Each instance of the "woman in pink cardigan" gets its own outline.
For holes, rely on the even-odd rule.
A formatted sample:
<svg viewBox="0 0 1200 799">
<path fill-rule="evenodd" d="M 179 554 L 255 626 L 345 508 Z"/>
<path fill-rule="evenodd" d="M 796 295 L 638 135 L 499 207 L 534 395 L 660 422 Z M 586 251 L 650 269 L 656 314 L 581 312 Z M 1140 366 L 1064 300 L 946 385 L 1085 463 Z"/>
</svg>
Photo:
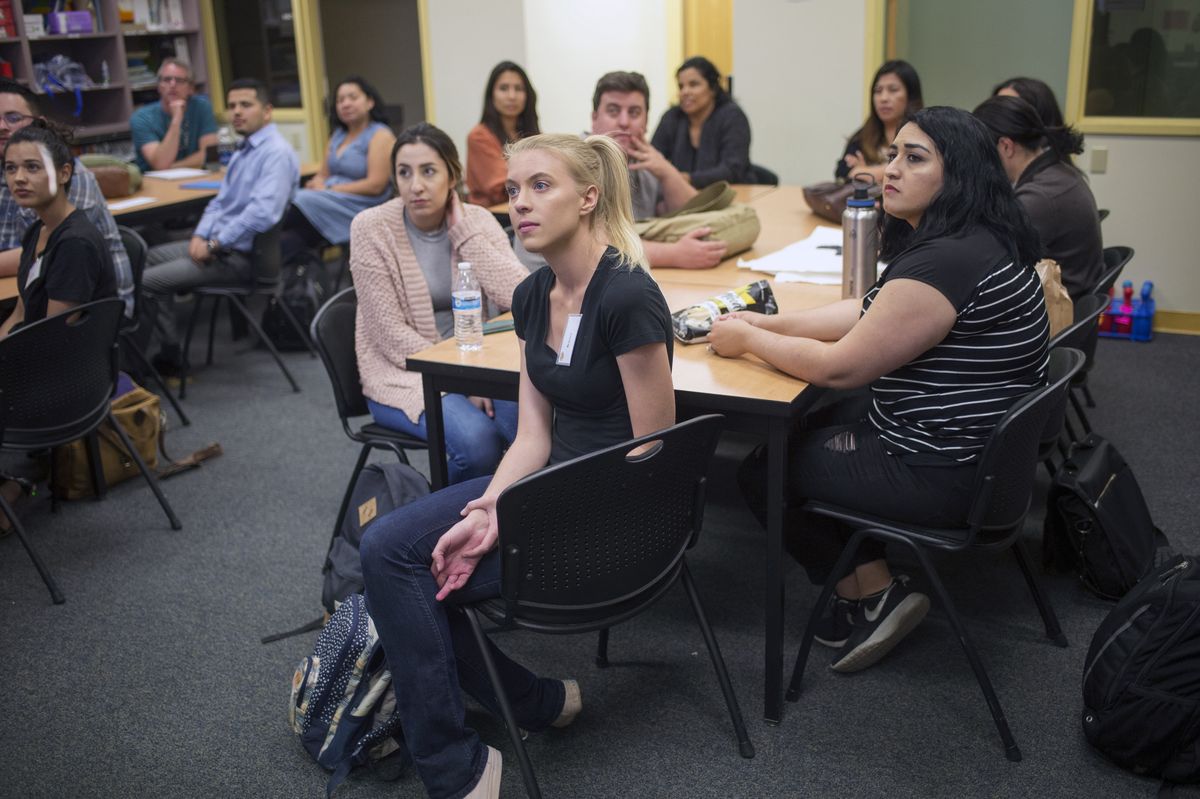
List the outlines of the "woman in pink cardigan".
<svg viewBox="0 0 1200 799">
<path fill-rule="evenodd" d="M 422 122 L 401 132 L 392 151 L 392 178 L 397 198 L 358 214 L 351 226 L 351 269 L 358 296 L 356 350 L 363 391 L 376 423 L 423 439 L 427 437 L 420 375 L 406 371 L 406 357 L 454 334 L 451 295 L 455 264 L 470 261 L 484 295 L 501 310 L 510 309 L 514 289 L 529 273 L 515 256 L 505 233 L 486 208 L 461 203 L 457 191 L 463 172 L 454 143 L 442 130 Z M 517 403 L 451 394 L 442 398 L 450 482 L 490 475 L 517 432 Z"/>
</svg>

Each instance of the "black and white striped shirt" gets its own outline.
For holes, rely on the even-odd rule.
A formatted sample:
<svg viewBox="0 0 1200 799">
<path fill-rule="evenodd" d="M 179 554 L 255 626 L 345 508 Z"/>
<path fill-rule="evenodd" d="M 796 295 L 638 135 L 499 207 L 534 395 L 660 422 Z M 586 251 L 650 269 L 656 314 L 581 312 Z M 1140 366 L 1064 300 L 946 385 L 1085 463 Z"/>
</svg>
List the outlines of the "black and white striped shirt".
<svg viewBox="0 0 1200 799">
<path fill-rule="evenodd" d="M 1018 398 L 1046 382 L 1049 326 L 1041 284 L 1033 267 L 1017 265 L 989 232 L 979 229 L 962 236 L 922 243 L 898 255 L 863 301 L 863 314 L 867 313 L 879 289 L 892 279 L 914 279 L 930 285 L 947 297 L 957 311 L 955 324 L 945 339 L 921 356 L 871 383 L 873 402 L 869 417 L 888 451 L 914 464 L 966 463 L 978 457 L 996 423 Z"/>
</svg>

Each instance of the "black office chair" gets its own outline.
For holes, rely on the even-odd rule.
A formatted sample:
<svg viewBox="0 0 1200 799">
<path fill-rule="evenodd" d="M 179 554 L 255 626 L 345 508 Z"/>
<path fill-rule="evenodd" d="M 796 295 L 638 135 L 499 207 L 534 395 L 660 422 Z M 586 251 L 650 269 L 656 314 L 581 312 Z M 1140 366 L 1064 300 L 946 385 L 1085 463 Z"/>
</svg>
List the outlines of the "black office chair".
<svg viewBox="0 0 1200 799">
<path fill-rule="evenodd" d="M 1074 321 L 1050 340 L 1050 348 L 1064 347 L 1084 353 L 1084 366 L 1074 378 L 1062 400 L 1062 411 L 1057 431 L 1061 433 L 1063 428 L 1067 428 L 1067 436 L 1073 441 L 1081 440 L 1081 436 L 1076 434 L 1067 416 L 1067 404 L 1074 408 L 1084 432 L 1084 437 L 1092 432 L 1092 426 L 1075 394 L 1075 389 L 1086 385 L 1088 353 L 1096 351 L 1096 331 L 1100 316 L 1109 305 L 1109 294 L 1089 294 L 1075 303 Z M 1041 455 L 1046 455 L 1046 440 L 1043 436 Z M 1051 412 L 1051 418 L 1057 414 L 1057 408 Z M 1050 469 L 1050 474 L 1054 474 L 1054 469 Z"/>
<path fill-rule="evenodd" d="M 190 425 L 190 420 L 169 388 L 164 379 L 145 352 L 141 344 L 143 317 L 142 281 L 148 247 L 142 236 L 132 229 L 124 226 L 118 226 L 118 230 L 131 265 L 134 284 L 134 311 L 132 319 L 126 318 L 121 326 L 120 335 L 124 351 L 130 354 L 140 365 L 142 374 L 156 385 L 160 392 L 168 401 L 185 426 Z"/>
<path fill-rule="evenodd" d="M 742 757 L 755 755 L 720 652 L 688 571 L 685 555 L 698 539 L 704 511 L 707 466 L 716 447 L 723 417 L 708 414 L 647 436 L 544 469 L 509 486 L 497 500 L 501 561 L 501 598 L 463 607 L 478 642 L 520 765 L 529 797 L 541 797 L 522 738 L 490 654 L 480 614 L 504 629 L 517 628 L 552 634 L 575 634 L 607 629 L 645 611 L 679 581 L 684 587 L 709 651 L 735 730 Z M 643 454 L 631 455 L 631 450 L 646 442 L 658 442 Z M 601 656 L 605 655 L 606 636 L 601 637 Z"/>
<path fill-rule="evenodd" d="M 1107 295 L 1116 283 L 1125 267 L 1134 255 L 1133 248 L 1126 246 L 1110 246 L 1103 249 L 1104 272 L 1094 288 L 1093 293 L 1103 294 Z"/>
<path fill-rule="evenodd" d="M 750 164 L 746 177 L 746 182 L 750 184 L 763 185 L 778 186 L 780 182 L 778 175 L 772 171 L 762 166 L 754 164 Z"/>
<path fill-rule="evenodd" d="M 1107 219 L 1110 214 L 1110 209 L 1098 209 L 1098 218 L 1101 223 Z"/>
<path fill-rule="evenodd" d="M 255 237 L 253 246 L 254 282 L 242 284 L 222 284 L 196 287 L 191 290 L 195 298 L 183 345 L 179 395 L 182 400 L 186 396 L 187 376 L 190 369 L 190 346 L 195 325 L 205 299 L 211 298 L 212 302 L 206 359 L 206 365 L 212 365 L 215 329 L 221 300 L 228 300 L 230 307 L 252 328 L 258 339 L 266 347 L 295 392 L 299 392 L 300 388 L 283 361 L 276 347 L 243 302 L 253 296 L 263 296 L 276 299 L 284 316 L 315 359 L 317 354 L 307 332 L 287 304 L 280 299 L 282 287 L 280 238 L 282 220 L 275 227 Z"/>
<path fill-rule="evenodd" d="M 1135 254 L 1133 248 L 1125 246 L 1111 246 L 1103 249 L 1104 272 L 1093 288 L 1093 293 L 1107 296 L 1116 283 L 1125 267 Z M 1078 390 L 1083 393 L 1087 407 L 1092 408 L 1096 407 L 1094 398 L 1088 385 L 1088 375 L 1093 368 L 1098 336 L 1094 331 L 1081 348 L 1087 358 L 1083 369 L 1072 382 L 1072 391 Z M 1080 407 L 1076 402 L 1076 408 L 1086 429 L 1091 430 Z"/>
<path fill-rule="evenodd" d="M 1012 549 L 1043 620 L 1047 638 L 1064 647 L 1068 644 L 1048 600 L 1042 592 L 1019 540 L 1032 497 L 1039 441 L 1050 409 L 1060 400 L 1070 378 L 1083 366 L 1083 353 L 1060 347 L 1049 352 L 1049 383 L 1020 399 L 998 422 L 978 462 L 966 528 L 937 529 L 905 524 L 864 514 L 855 510 L 815 501 L 807 503 L 803 510 L 839 520 L 855 529 L 820 593 L 807 625 L 787 695 L 789 702 L 798 700 L 804 670 L 813 640 L 815 626 L 841 575 L 846 574 L 852 558 L 865 537 L 901 544 L 912 552 L 927 574 L 974 671 L 1004 745 L 1007 759 L 1018 762 L 1022 756 L 1005 720 L 1004 714 L 976 649 L 924 547 L 952 551 L 974 548 L 994 551 Z"/>
<path fill-rule="evenodd" d="M 118 331 L 124 311 L 124 302 L 114 297 L 85 304 L 29 325 L 0 340 L 0 448 L 27 452 L 51 448 L 82 438 L 88 441 L 93 483 L 97 496 L 103 494 L 103 480 L 94 433 L 106 420 L 136 464 L 158 500 L 173 529 L 181 529 L 180 522 L 136 448 L 111 413 L 111 399 L 116 383 L 118 367 Z M 60 604 L 66 600 L 26 533 L 10 504 L 0 495 L 0 506 L 49 590 L 54 603 Z"/>
<path fill-rule="evenodd" d="M 351 426 L 350 419 L 370 415 L 361 386 L 355 349 L 356 289 L 350 287 L 335 295 L 319 309 L 311 324 L 311 336 L 331 381 L 337 410 L 345 433 L 353 441 L 362 445 L 334 523 L 333 539 L 346 512 L 358 477 L 372 449 L 390 449 L 402 463 L 408 463 L 406 449 L 427 449 L 426 441 L 395 431 L 373 422 L 367 422 L 356 429 Z"/>
</svg>

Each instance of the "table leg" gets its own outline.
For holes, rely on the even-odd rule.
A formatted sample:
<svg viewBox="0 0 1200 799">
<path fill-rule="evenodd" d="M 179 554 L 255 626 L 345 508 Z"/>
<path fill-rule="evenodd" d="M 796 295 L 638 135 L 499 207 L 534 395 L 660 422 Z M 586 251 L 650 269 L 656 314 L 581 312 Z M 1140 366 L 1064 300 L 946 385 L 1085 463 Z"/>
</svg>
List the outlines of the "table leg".
<svg viewBox="0 0 1200 799">
<path fill-rule="evenodd" d="M 423 378 L 424 401 L 431 484 L 432 489 L 436 491 L 448 485 L 448 467 L 446 458 L 441 393 L 432 377 L 427 374 Z"/>
<path fill-rule="evenodd" d="M 781 723 L 783 707 L 783 632 L 784 626 L 783 533 L 789 423 L 786 419 L 770 418 L 767 430 L 767 514 L 765 581 L 765 683 L 764 714 L 766 722 L 774 725 Z"/>
</svg>

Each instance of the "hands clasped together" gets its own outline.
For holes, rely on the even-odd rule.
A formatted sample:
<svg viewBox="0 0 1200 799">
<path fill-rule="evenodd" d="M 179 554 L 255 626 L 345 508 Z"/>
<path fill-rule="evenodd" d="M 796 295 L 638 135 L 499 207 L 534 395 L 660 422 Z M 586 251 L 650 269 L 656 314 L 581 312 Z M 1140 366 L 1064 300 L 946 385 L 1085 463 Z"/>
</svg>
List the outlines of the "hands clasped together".
<svg viewBox="0 0 1200 799">
<path fill-rule="evenodd" d="M 739 311 L 719 316 L 715 321 L 707 337 L 709 350 L 723 357 L 738 357 L 749 351 L 749 340 L 753 333 L 753 329 L 760 326 L 760 322 L 766 318 L 762 313 Z"/>
<path fill-rule="evenodd" d="M 436 599 L 441 602 L 454 591 L 464 586 L 469 580 L 481 558 L 493 549 L 498 541 L 498 527 L 496 517 L 496 497 L 484 496 L 469 502 L 461 511 L 462 519 L 441 536 L 432 553 L 431 571 L 439 587 Z"/>
</svg>

